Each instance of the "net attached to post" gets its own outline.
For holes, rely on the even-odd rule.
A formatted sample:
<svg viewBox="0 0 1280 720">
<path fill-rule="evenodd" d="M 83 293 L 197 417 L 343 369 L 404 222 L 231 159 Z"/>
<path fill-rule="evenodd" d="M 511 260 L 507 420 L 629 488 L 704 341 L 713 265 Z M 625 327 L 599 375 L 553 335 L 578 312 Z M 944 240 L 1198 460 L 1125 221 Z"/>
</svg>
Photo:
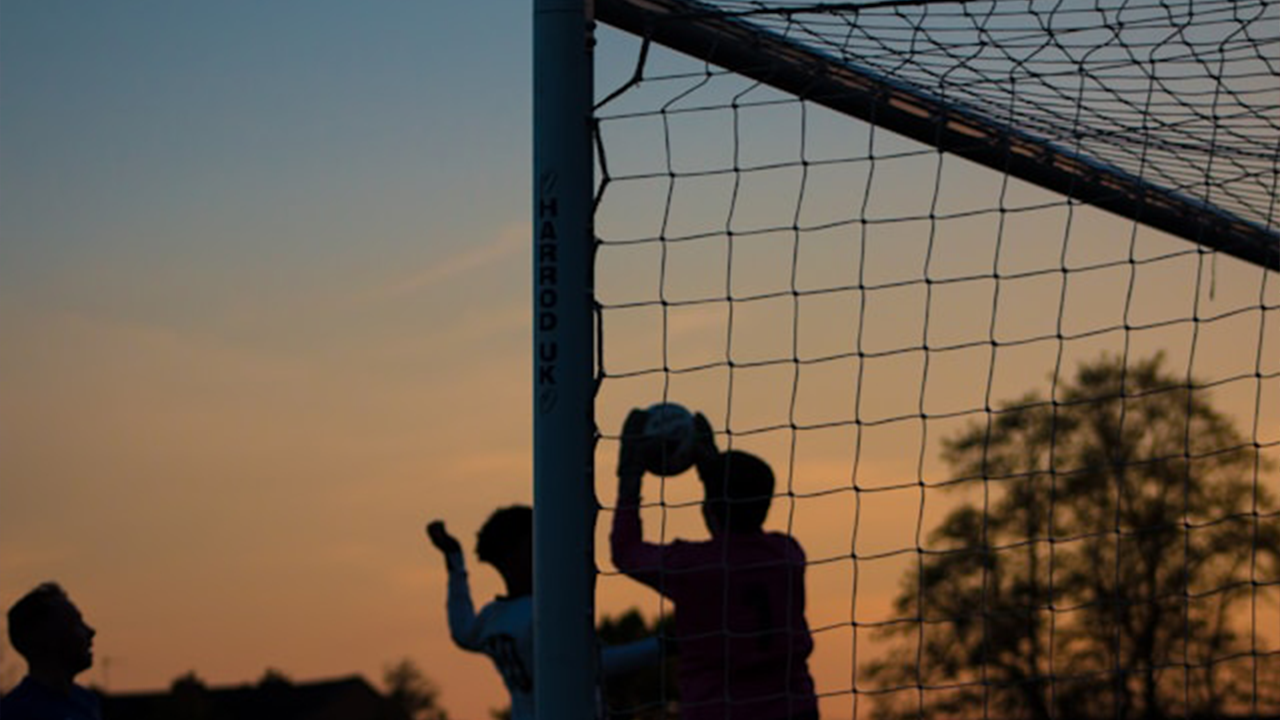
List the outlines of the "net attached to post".
<svg viewBox="0 0 1280 720">
<path fill-rule="evenodd" d="M 1276 203 L 1280 158 L 1280 3 L 1207 1 L 762 3 L 598 0 L 596 256 L 598 495 L 606 508 L 599 530 L 599 612 L 615 619 L 634 607 L 649 627 L 679 609 L 616 572 L 607 554 L 618 432 L 628 409 L 670 399 L 707 414 L 721 447 L 747 450 L 772 464 L 778 483 L 766 529 L 792 536 L 806 551 L 806 617 L 815 648 L 808 660 L 824 718 L 933 717 L 994 718 L 1267 717 L 1280 715 L 1280 269 Z M 701 485 L 693 473 L 644 481 L 644 537 L 653 542 L 706 539 Z M 609 686 L 610 708 L 616 717 L 667 717 L 679 713 L 679 657 L 664 672 Z"/>
</svg>

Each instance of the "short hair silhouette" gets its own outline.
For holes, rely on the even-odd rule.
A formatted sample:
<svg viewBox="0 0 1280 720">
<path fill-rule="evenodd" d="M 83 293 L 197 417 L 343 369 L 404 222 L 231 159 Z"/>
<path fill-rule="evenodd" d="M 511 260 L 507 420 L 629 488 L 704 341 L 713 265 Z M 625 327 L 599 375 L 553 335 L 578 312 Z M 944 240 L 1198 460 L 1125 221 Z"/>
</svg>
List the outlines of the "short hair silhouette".
<svg viewBox="0 0 1280 720">
<path fill-rule="evenodd" d="M 756 456 L 742 451 L 730 450 L 699 466 L 699 474 L 705 488 L 704 512 L 715 519 L 724 530 L 737 533 L 758 531 L 762 528 L 770 508 L 775 486 L 775 477 L 768 463 Z"/>
<path fill-rule="evenodd" d="M 485 523 L 479 532 L 476 549 L 477 556 L 481 561 L 500 566 L 520 544 L 532 542 L 533 522 L 532 509 L 528 506 L 516 505 L 496 510 Z"/>
<path fill-rule="evenodd" d="M 21 598 L 9 609 L 7 617 L 10 642 L 20 655 L 29 660 L 49 630 L 50 623 L 70 600 L 64 589 L 55 582 L 45 582 L 36 587 Z"/>
</svg>

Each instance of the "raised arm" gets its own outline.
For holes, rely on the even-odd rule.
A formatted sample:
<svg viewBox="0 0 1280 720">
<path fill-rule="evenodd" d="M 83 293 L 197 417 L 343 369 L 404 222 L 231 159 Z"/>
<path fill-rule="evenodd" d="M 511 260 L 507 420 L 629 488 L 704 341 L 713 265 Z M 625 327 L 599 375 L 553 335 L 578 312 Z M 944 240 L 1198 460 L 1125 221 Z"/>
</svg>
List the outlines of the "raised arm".
<svg viewBox="0 0 1280 720">
<path fill-rule="evenodd" d="M 612 559 L 615 566 L 625 574 L 643 583 L 657 587 L 663 547 L 644 542 L 639 512 L 641 486 L 644 474 L 643 456 L 645 439 L 643 430 L 648 416 L 644 410 L 633 409 L 624 423 L 617 470 L 618 482 L 617 499 L 610 541 Z"/>
<path fill-rule="evenodd" d="M 457 540 L 449 534 L 442 521 L 436 520 L 427 525 L 426 532 L 432 543 L 444 555 L 448 576 L 447 601 L 447 617 L 451 636 L 456 644 L 465 649 L 473 651 L 483 651 L 478 636 L 480 629 L 471 596 L 464 556 Z"/>
</svg>

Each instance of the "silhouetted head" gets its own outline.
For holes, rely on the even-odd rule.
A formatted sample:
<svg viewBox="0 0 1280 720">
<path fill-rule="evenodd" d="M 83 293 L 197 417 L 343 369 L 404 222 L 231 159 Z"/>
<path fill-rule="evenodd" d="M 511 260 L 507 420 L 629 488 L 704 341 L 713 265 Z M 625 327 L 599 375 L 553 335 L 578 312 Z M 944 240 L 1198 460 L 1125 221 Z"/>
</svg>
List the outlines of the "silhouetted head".
<svg viewBox="0 0 1280 720">
<path fill-rule="evenodd" d="M 761 530 L 770 508 L 775 485 L 774 475 L 768 463 L 753 455 L 742 451 L 730 450 L 699 464 L 699 474 L 704 486 L 705 496 L 702 511 L 709 530 L 715 535 L 725 531 L 736 533 L 754 532 Z"/>
<path fill-rule="evenodd" d="M 512 573 L 532 573 L 532 543 L 533 521 L 532 510 L 529 506 L 518 505 L 499 509 L 492 514 L 479 531 L 476 552 L 480 560 L 492 564 L 510 581 Z"/>
<path fill-rule="evenodd" d="M 96 632 L 85 623 L 79 610 L 70 600 L 64 590 L 56 583 L 48 582 L 38 586 L 15 603 L 8 611 L 8 629 L 11 644 L 27 661 L 32 668 L 60 675 L 69 679 L 92 665 L 92 640 Z"/>
</svg>

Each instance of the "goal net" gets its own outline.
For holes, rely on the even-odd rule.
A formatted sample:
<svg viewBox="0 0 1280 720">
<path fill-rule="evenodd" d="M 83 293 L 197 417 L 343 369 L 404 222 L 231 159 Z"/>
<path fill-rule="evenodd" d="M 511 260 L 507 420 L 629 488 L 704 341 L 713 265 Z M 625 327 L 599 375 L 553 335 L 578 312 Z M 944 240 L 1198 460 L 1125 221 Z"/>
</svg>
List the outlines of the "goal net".
<svg viewBox="0 0 1280 720">
<path fill-rule="evenodd" d="M 1280 233 L 1276 202 L 1280 160 L 1280 3 L 1275 0 L 885 0 L 816 4 L 670 0 L 595 0 L 594 394 L 596 495 L 602 507 L 595 536 L 597 618 L 636 609 L 652 624 L 676 612 L 668 601 L 616 571 L 608 553 L 620 428 L 629 409 L 670 399 L 707 415 L 720 447 L 747 450 L 772 464 L 778 483 L 765 529 L 792 536 L 804 549 L 811 668 L 822 718 L 1280 717 Z M 691 473 L 645 480 L 641 518 L 650 542 L 707 539 L 698 478 Z M 614 717 L 672 717 L 679 713 L 678 651 L 666 672 L 624 692 L 611 680 L 608 708 Z"/>
</svg>

